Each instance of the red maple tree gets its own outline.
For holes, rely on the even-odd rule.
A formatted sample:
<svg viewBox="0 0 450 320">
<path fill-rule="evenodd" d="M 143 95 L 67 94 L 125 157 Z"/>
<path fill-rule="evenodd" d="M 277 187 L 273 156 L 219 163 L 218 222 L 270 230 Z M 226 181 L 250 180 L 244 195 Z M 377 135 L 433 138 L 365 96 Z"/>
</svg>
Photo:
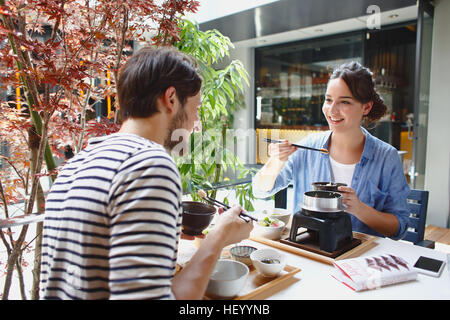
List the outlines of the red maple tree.
<svg viewBox="0 0 450 320">
<path fill-rule="evenodd" d="M 63 153 L 65 146 L 69 146 L 75 153 L 82 149 L 90 136 L 107 134 L 118 130 L 119 125 L 114 105 L 115 87 L 118 71 L 132 52 L 132 41 L 143 42 L 147 45 L 169 45 L 178 38 L 178 19 L 187 12 L 196 12 L 199 2 L 192 0 L 19 0 L 0 0 L 0 91 L 2 99 L 0 105 L 0 143 L 2 147 L 0 181 L 0 205 L 3 218 L 10 218 L 9 206 L 23 202 L 24 215 L 30 215 L 36 207 L 38 212 L 43 212 L 45 200 L 42 176 L 48 175 L 52 180 L 57 172 L 57 165 L 64 161 Z M 29 246 L 25 240 L 29 225 L 23 225 L 18 233 L 9 228 L 1 230 L 0 237 L 8 253 L 5 283 L 2 298 L 7 300 L 14 270 L 18 270 L 22 297 L 26 299 L 22 274 L 22 251 Z M 40 240 L 38 236 L 36 242 L 32 298 L 36 300 L 39 296 Z M 101 105 L 107 105 L 106 115 L 100 116 L 98 112 Z M 42 223 L 38 223 L 36 233 L 41 235 Z"/>
</svg>

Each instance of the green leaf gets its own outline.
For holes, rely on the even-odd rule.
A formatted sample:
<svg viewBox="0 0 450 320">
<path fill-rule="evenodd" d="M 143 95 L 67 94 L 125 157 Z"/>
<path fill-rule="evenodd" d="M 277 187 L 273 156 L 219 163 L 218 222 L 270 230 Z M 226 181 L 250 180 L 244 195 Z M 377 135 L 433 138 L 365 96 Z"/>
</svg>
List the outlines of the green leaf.
<svg viewBox="0 0 450 320">
<path fill-rule="evenodd" d="M 228 82 L 224 82 L 222 88 L 223 86 L 223 89 L 226 93 L 231 101 L 235 100 L 234 99 L 234 94 L 233 90 Z"/>
</svg>

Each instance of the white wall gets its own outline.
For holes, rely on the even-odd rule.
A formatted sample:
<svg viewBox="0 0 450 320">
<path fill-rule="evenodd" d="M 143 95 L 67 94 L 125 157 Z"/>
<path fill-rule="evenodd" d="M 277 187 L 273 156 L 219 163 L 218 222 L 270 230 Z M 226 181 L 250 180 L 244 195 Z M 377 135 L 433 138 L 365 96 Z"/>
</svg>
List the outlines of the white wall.
<svg viewBox="0 0 450 320">
<path fill-rule="evenodd" d="M 430 90 L 430 102 L 428 120 L 428 127 L 427 152 L 425 172 L 425 189 L 430 191 L 428 210 L 427 223 L 443 227 L 449 227 L 450 205 L 450 87 L 450 65 L 449 61 L 450 55 L 450 1 L 446 0 L 435 0 L 432 52 Z"/>
</svg>

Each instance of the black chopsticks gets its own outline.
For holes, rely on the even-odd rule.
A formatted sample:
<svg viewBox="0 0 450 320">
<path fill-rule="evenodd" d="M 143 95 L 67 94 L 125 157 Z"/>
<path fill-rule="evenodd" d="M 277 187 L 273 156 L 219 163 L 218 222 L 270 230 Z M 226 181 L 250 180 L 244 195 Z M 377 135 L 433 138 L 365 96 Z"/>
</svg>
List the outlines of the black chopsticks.
<svg viewBox="0 0 450 320">
<path fill-rule="evenodd" d="M 296 144 L 291 144 L 294 146 L 300 148 L 309 150 L 318 151 L 325 154 L 328 154 L 329 152 L 327 149 L 321 148 L 320 149 L 304 146 Z M 263 140 L 270 143 L 281 143 L 285 141 L 283 140 L 277 140 L 265 138 Z"/>
</svg>

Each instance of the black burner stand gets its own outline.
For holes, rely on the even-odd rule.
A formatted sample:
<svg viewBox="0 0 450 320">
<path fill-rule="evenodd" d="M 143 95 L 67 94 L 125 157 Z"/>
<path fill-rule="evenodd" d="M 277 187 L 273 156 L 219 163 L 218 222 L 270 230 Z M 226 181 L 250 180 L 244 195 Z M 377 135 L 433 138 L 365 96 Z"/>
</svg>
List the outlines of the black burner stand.
<svg viewBox="0 0 450 320">
<path fill-rule="evenodd" d="M 340 248 L 353 240 L 351 220 L 349 214 L 344 212 L 331 218 L 320 218 L 305 214 L 303 211 L 300 211 L 295 213 L 292 220 L 292 223 L 289 240 L 293 242 L 297 242 L 297 238 L 298 228 L 301 227 L 307 228 L 309 232 L 317 235 L 319 242 L 320 249 L 329 252 L 333 252 Z"/>
</svg>

